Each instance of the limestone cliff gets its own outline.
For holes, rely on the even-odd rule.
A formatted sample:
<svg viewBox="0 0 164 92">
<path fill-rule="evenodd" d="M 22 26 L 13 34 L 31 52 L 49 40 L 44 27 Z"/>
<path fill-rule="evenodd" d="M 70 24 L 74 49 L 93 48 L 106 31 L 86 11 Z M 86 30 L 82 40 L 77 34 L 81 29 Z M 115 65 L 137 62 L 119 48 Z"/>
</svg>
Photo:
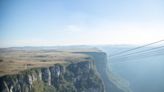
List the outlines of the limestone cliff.
<svg viewBox="0 0 164 92">
<path fill-rule="evenodd" d="M 91 56 L 95 62 L 96 68 L 99 73 L 100 76 L 103 82 L 105 90 L 105 92 L 131 92 L 131 91 L 128 87 L 124 87 L 124 85 L 118 83 L 117 81 L 119 81 L 119 78 L 118 77 L 113 75 L 113 73 L 109 70 L 109 66 L 107 66 L 107 57 L 106 53 L 102 52 L 75 52 L 78 53 L 83 53 Z M 115 78 L 110 78 L 113 77 Z"/>
<path fill-rule="evenodd" d="M 13 48 L 11 49 L 0 49 L 0 92 L 129 92 L 122 89 L 117 86 L 117 83 L 114 82 L 109 78 L 107 68 L 107 58 L 105 53 L 101 51 L 94 48 L 95 49 L 86 49 L 84 48 L 79 50 L 79 48 L 75 49 L 62 49 L 64 48 L 59 49 L 55 49 L 49 48 L 43 49 L 37 48 L 39 49 L 33 48 Z M 117 78 L 114 79 L 117 80 Z"/>
<path fill-rule="evenodd" d="M 19 74 L 11 75 L 7 75 L 0 78 L 0 92 L 104 92 L 104 90 L 103 85 L 101 80 L 97 74 L 95 69 L 94 66 L 93 62 L 84 61 L 86 62 L 82 62 L 67 64 L 56 64 L 50 67 L 44 68 L 40 68 L 32 69 L 24 71 Z"/>
<path fill-rule="evenodd" d="M 74 53 L 70 50 L 65 50 L 53 49 L 47 48 L 49 49 L 37 48 L 7 48 L 5 49 L 0 49 L 0 92 L 104 92 L 104 86 L 102 81 L 97 71 L 95 66 L 94 59 L 92 58 L 88 55 L 80 53 Z M 86 50 L 89 51 L 94 51 L 92 50 Z"/>
</svg>

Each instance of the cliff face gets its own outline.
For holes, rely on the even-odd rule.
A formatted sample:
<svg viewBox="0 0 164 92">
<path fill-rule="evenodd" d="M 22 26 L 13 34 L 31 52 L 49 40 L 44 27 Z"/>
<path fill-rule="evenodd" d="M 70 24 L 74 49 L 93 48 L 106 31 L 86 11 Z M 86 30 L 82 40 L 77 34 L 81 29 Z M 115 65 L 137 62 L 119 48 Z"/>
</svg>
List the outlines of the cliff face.
<svg viewBox="0 0 164 92">
<path fill-rule="evenodd" d="M 109 72 L 107 64 L 107 57 L 106 53 L 102 52 L 82 52 L 82 53 L 92 56 L 92 57 L 95 62 L 96 68 L 99 73 L 100 76 L 103 82 L 105 90 L 105 92 L 131 92 L 131 91 L 127 89 L 129 88 L 125 88 L 123 89 L 119 87 L 119 82 L 117 86 L 117 83 L 113 82 L 113 81 L 110 77 L 112 76 L 109 76 L 108 72 L 109 74 Z M 117 82 L 117 78 L 116 77 L 114 81 L 116 80 Z"/>
<path fill-rule="evenodd" d="M 84 62 L 79 62 L 67 64 L 56 64 L 52 66 L 45 68 L 37 68 L 24 71 L 18 74 L 12 75 L 7 75 L 0 78 L 0 92 L 104 92 L 103 84 L 101 80 L 97 74 L 94 66 L 93 62 L 86 61 Z"/>
<path fill-rule="evenodd" d="M 33 50 L 27 49 L 21 48 L 23 49 L 1 50 L 0 51 L 3 53 L 0 53 L 0 92 L 129 92 L 131 91 L 127 91 L 120 88 L 115 81 L 120 79 L 114 78 L 116 77 L 110 78 L 112 74 L 112 73 L 107 70 L 107 57 L 105 53 L 98 50 L 93 49 L 91 50 L 79 50 L 81 51 L 75 50 L 48 50 L 50 49 L 43 50 L 41 49 L 37 50 Z M 110 72 L 110 77 L 109 75 Z"/>
</svg>

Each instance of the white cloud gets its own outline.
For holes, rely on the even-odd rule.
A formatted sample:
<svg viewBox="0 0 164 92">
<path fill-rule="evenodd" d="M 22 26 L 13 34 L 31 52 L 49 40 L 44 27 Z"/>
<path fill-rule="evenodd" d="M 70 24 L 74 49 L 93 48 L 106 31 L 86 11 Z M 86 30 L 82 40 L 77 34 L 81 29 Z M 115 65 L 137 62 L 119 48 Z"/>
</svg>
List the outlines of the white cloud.
<svg viewBox="0 0 164 92">
<path fill-rule="evenodd" d="M 66 31 L 70 31 L 74 32 L 81 31 L 80 27 L 76 25 L 67 25 L 65 29 L 63 30 Z"/>
<path fill-rule="evenodd" d="M 89 27 L 84 25 L 73 24 L 67 25 L 64 27 L 64 31 L 60 31 L 60 33 L 54 33 L 54 37 L 49 38 L 45 38 L 41 39 L 36 37 L 36 39 L 27 39 L 21 40 L 21 39 L 14 41 L 7 41 L 2 43 L 4 44 L 1 44 L 1 47 L 12 46 L 48 46 L 61 45 L 65 45 L 88 44 L 144 44 L 149 43 L 163 39 L 164 39 L 164 23 L 160 22 L 136 22 L 114 22 L 102 21 L 98 21 L 96 25 L 90 26 Z M 57 35 L 58 37 L 58 38 L 56 37 Z"/>
<path fill-rule="evenodd" d="M 164 24 L 160 23 L 139 23 L 125 22 L 121 22 L 115 23 L 113 24 L 109 22 L 110 23 L 103 24 L 105 23 L 100 23 L 99 22 L 100 26 L 96 26 L 91 28 L 83 28 L 86 29 L 85 31 L 76 33 L 78 35 L 84 35 L 82 36 L 78 36 L 80 37 L 75 40 L 71 42 L 77 44 L 83 43 L 86 44 L 142 44 L 151 42 L 156 41 L 163 39 L 164 39 Z M 64 42 L 67 43 L 67 41 Z"/>
</svg>

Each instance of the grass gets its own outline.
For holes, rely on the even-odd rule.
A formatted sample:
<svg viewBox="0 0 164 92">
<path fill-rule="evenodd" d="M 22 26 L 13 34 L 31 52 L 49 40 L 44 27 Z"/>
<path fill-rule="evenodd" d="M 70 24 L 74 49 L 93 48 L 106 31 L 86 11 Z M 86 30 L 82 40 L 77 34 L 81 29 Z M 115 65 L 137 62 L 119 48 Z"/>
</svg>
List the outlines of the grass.
<svg viewBox="0 0 164 92">
<path fill-rule="evenodd" d="M 78 51 L 76 50 L 65 50 L 58 51 L 54 50 L 34 50 L 16 49 L 12 49 L 8 48 L 6 49 L 0 49 L 0 76 L 14 74 L 20 73 L 18 72 L 33 68 L 42 67 L 46 67 L 51 66 L 58 63 L 64 63 L 77 62 L 86 61 L 89 56 L 83 54 L 77 53 L 72 53 Z M 93 49 L 89 50 L 88 48 L 88 51 L 93 51 Z M 86 49 L 85 51 L 87 51 Z"/>
<path fill-rule="evenodd" d="M 32 86 L 32 92 L 57 92 L 55 87 L 51 86 L 50 86 L 42 81 L 35 81 Z"/>
</svg>

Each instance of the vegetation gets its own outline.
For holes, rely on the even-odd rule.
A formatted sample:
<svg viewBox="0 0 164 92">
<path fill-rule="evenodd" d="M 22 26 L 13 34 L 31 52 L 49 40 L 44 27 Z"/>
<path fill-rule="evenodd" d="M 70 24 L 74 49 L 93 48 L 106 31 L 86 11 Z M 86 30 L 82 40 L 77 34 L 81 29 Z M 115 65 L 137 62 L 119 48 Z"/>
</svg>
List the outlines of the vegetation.
<svg viewBox="0 0 164 92">
<path fill-rule="evenodd" d="M 25 48 L 20 50 L 16 49 L 12 49 L 9 48 L 5 49 L 1 49 L 0 52 L 0 76 L 12 74 L 17 74 L 21 71 L 23 71 L 29 69 L 41 67 L 48 67 L 58 63 L 66 63 L 79 62 L 84 61 L 89 58 L 89 56 L 82 54 L 70 52 L 66 50 L 67 51 L 62 51 L 40 50 L 26 50 Z"/>
<path fill-rule="evenodd" d="M 27 50 L 29 51 L 21 50 L 13 50 L 9 52 L 11 50 L 3 50 L 4 53 L 0 53 L 0 59 L 4 60 L 0 63 L 0 73 L 1 77 L 0 82 L 1 84 L 4 84 L 3 82 L 5 81 L 7 85 L 10 89 L 12 84 L 13 88 L 13 92 L 21 91 L 24 92 L 76 92 L 83 92 L 93 89 L 98 90 L 98 92 L 103 92 L 103 85 L 101 80 L 96 72 L 95 68 L 90 64 L 94 64 L 93 63 L 90 56 L 83 54 L 72 52 L 57 51 L 57 52 L 48 51 L 40 50 L 33 51 Z M 58 71 L 58 67 L 60 72 L 60 73 L 59 77 L 57 74 L 51 75 L 49 75 L 47 71 L 44 71 L 44 69 L 49 69 L 51 72 L 54 71 L 53 73 L 59 72 Z M 39 74 L 41 74 L 42 78 L 40 78 Z M 49 76 L 51 76 L 51 78 L 49 81 Z M 5 88 L 4 85 L 3 86 L 2 88 Z M 45 78 L 42 77 L 45 76 Z M 1 92 L 1 87 L 0 90 Z"/>
<path fill-rule="evenodd" d="M 32 86 L 32 92 L 57 92 L 55 87 L 51 86 L 47 84 L 42 81 L 35 81 Z"/>
</svg>

